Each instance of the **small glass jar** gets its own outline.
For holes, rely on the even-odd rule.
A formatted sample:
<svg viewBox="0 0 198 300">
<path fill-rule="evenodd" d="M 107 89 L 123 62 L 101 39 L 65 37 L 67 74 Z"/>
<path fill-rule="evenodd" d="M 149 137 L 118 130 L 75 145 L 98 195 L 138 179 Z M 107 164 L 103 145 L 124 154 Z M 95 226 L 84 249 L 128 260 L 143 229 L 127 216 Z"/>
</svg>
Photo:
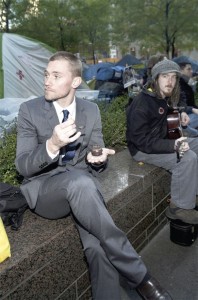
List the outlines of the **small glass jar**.
<svg viewBox="0 0 198 300">
<path fill-rule="evenodd" d="M 95 145 L 92 147 L 92 151 L 91 152 L 93 156 L 98 156 L 102 155 L 102 149 L 99 145 Z"/>
</svg>

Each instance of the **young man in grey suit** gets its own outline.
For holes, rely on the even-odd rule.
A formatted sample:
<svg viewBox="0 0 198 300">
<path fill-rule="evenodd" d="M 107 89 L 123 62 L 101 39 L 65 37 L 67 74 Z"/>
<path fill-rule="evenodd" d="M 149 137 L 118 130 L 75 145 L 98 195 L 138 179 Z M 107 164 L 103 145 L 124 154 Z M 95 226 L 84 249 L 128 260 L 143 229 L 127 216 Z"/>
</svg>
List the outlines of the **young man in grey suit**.
<svg viewBox="0 0 198 300">
<path fill-rule="evenodd" d="M 144 264 L 129 242 L 124 233 L 116 227 L 106 208 L 95 175 L 106 167 L 107 157 L 114 154 L 114 150 L 105 148 L 103 140 L 100 113 L 97 105 L 82 99 L 75 97 L 75 92 L 81 81 L 82 65 L 80 60 L 71 53 L 63 52 L 58 52 L 50 58 L 45 73 L 45 96 L 23 103 L 20 108 L 18 118 L 18 128 L 17 145 L 16 166 L 18 170 L 25 178 L 21 188 L 31 209 L 41 216 L 51 219 L 66 217 L 70 212 L 74 217 L 80 236 L 88 263 L 92 287 L 93 300 L 115 300 L 120 299 L 119 274 L 124 276 L 132 288 L 136 288 L 143 299 L 172 299 L 169 295 L 148 272 Z M 91 151 L 94 145 L 102 146 L 102 155 L 94 156 Z"/>
</svg>

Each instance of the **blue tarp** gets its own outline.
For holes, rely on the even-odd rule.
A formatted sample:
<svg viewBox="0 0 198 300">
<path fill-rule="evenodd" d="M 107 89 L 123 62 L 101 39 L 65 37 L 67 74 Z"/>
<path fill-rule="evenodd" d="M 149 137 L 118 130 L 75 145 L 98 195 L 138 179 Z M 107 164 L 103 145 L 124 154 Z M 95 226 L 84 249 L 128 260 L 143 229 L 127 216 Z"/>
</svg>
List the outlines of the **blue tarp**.
<svg viewBox="0 0 198 300">
<path fill-rule="evenodd" d="M 83 78 L 86 82 L 87 81 L 91 80 L 95 78 L 98 70 L 100 68 L 114 66 L 114 64 L 110 63 L 97 63 L 99 64 L 90 65 L 89 68 L 85 69 L 83 72 Z"/>
<path fill-rule="evenodd" d="M 89 67 L 85 66 L 87 67 L 83 69 L 83 79 L 86 81 L 92 80 L 92 79 L 96 78 L 96 75 L 99 69 L 103 69 L 103 71 L 106 67 L 107 72 L 109 71 L 108 68 L 111 67 L 120 67 L 120 69 L 119 71 L 123 70 L 124 67 L 134 65 L 140 64 L 142 63 L 141 60 L 140 60 L 133 56 L 129 54 L 127 54 L 119 61 L 116 64 L 107 62 L 103 63 L 104 62 L 92 65 L 89 65 Z"/>
<path fill-rule="evenodd" d="M 96 79 L 97 80 L 107 81 L 110 80 L 118 80 L 122 79 L 124 68 L 123 66 L 105 66 L 107 67 L 102 67 L 97 70 Z"/>
</svg>

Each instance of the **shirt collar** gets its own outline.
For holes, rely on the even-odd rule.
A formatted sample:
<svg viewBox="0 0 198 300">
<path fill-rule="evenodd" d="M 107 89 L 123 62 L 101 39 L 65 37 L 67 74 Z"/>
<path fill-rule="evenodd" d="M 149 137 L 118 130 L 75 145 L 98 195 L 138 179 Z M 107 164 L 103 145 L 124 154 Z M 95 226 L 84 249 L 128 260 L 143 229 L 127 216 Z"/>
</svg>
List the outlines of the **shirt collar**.
<svg viewBox="0 0 198 300">
<path fill-rule="evenodd" d="M 69 119 L 70 117 L 75 120 L 76 114 L 76 99 L 74 98 L 73 102 L 68 106 L 64 108 L 60 106 L 57 102 L 58 101 L 54 101 L 53 104 L 55 108 L 57 115 L 59 119 L 60 124 L 61 123 L 63 118 L 63 110 L 66 109 L 69 111 Z"/>
</svg>

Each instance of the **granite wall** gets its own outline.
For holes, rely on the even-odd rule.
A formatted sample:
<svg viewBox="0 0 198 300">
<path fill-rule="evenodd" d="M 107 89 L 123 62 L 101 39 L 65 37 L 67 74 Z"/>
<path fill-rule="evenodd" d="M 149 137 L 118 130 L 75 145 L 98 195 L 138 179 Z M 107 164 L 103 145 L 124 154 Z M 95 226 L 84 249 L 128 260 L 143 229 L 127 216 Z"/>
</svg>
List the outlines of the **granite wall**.
<svg viewBox="0 0 198 300">
<path fill-rule="evenodd" d="M 30 211 L 25 212 L 23 225 L 19 231 L 13 231 L 9 228 L 6 228 L 9 239 L 10 240 L 12 257 L 0 264 L 0 299 L 21 300 L 40 300 L 50 299 L 80 300 L 91 299 L 91 291 L 87 267 L 78 233 L 72 221 L 71 217 L 59 220 L 48 220 L 37 216 Z M 125 232 L 136 250 L 140 251 L 165 224 L 167 221 L 164 215 L 164 211 L 167 205 L 167 201 L 170 191 L 170 174 L 162 169 L 147 164 L 143 164 L 133 161 L 127 149 L 118 153 L 114 156 L 110 157 L 109 168 L 99 176 L 108 209 L 117 225 Z"/>
</svg>

